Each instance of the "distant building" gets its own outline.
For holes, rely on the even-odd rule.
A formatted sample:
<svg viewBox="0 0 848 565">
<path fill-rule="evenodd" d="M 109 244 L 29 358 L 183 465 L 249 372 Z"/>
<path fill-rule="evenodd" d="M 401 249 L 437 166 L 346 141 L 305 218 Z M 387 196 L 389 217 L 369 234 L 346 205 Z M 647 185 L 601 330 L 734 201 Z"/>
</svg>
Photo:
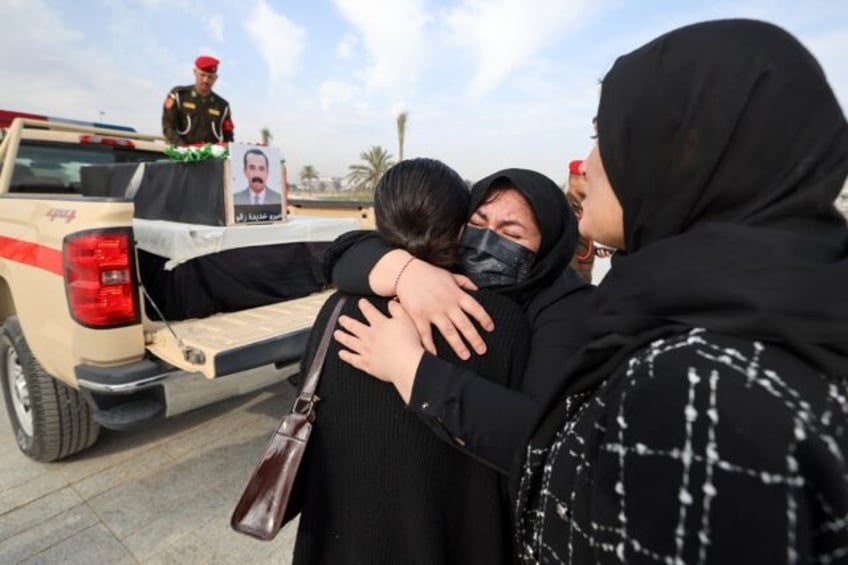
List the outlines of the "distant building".
<svg viewBox="0 0 848 565">
<path fill-rule="evenodd" d="M 344 190 L 344 181 L 342 177 L 319 177 L 319 179 L 313 183 L 314 190 L 322 192 L 336 192 Z"/>
<path fill-rule="evenodd" d="M 303 192 L 324 193 L 343 192 L 351 189 L 349 185 L 343 177 L 335 177 L 327 176 L 316 179 L 307 182 L 300 179 L 298 182 L 289 184 L 291 190 Z"/>
</svg>

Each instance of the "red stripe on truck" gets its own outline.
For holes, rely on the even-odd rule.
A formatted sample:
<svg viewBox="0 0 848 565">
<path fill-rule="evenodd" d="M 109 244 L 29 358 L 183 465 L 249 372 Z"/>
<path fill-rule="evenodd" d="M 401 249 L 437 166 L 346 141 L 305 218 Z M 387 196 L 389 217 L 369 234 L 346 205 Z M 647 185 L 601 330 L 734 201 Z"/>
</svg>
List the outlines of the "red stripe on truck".
<svg viewBox="0 0 848 565">
<path fill-rule="evenodd" d="M 0 257 L 9 260 L 42 269 L 58 276 L 64 276 L 63 258 L 62 252 L 42 245 L 17 239 L 0 236 Z"/>
</svg>

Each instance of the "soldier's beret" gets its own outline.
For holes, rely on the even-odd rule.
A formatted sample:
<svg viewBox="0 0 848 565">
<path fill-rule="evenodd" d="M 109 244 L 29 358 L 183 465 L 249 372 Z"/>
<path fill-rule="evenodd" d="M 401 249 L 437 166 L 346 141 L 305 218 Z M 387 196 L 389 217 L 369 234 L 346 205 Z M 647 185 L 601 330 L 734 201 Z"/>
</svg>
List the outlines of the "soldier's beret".
<svg viewBox="0 0 848 565">
<path fill-rule="evenodd" d="M 199 56 L 195 61 L 195 65 L 197 69 L 209 73 L 217 73 L 218 66 L 219 64 L 219 60 L 213 57 L 209 56 Z"/>
<path fill-rule="evenodd" d="M 580 167 L 584 161 L 580 160 L 574 160 L 569 163 L 569 170 L 570 174 L 577 175 L 581 174 L 580 173 Z"/>
</svg>

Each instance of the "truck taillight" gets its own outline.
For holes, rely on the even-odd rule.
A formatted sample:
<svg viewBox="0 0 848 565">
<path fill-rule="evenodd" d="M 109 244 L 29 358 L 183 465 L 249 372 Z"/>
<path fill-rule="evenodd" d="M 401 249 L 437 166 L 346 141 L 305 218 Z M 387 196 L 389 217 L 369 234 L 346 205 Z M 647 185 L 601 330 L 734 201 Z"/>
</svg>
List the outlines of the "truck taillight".
<svg viewBox="0 0 848 565">
<path fill-rule="evenodd" d="M 132 232 L 128 229 L 110 229 L 82 232 L 66 237 L 63 245 L 65 280 L 71 314 L 75 320 L 84 326 L 102 328 L 138 323 L 140 319 L 132 249 Z"/>
</svg>

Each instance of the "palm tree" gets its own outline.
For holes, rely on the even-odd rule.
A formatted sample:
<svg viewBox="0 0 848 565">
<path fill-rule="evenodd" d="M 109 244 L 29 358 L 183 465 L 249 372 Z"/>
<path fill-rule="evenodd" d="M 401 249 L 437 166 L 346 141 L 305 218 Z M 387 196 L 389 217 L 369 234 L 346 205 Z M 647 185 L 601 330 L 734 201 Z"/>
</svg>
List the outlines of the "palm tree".
<svg viewBox="0 0 848 565">
<path fill-rule="evenodd" d="M 260 131 L 262 141 L 262 145 L 268 146 L 273 137 L 268 127 L 263 127 Z"/>
<path fill-rule="evenodd" d="M 301 169 L 299 177 L 301 181 L 306 184 L 311 193 L 312 185 L 313 181 L 318 180 L 319 176 L 318 171 L 311 165 L 306 165 Z"/>
<path fill-rule="evenodd" d="M 394 164 L 392 160 L 392 155 L 379 146 L 372 146 L 370 150 L 361 153 L 360 158 L 366 164 L 354 164 L 349 166 L 350 171 L 347 176 L 348 181 L 355 191 L 364 192 L 373 192 L 382 175 Z"/>
<path fill-rule="evenodd" d="M 408 112 L 400 112 L 397 117 L 397 126 L 399 149 L 399 161 L 402 161 L 404 159 L 403 154 L 405 135 L 406 125 L 408 116 Z"/>
</svg>

